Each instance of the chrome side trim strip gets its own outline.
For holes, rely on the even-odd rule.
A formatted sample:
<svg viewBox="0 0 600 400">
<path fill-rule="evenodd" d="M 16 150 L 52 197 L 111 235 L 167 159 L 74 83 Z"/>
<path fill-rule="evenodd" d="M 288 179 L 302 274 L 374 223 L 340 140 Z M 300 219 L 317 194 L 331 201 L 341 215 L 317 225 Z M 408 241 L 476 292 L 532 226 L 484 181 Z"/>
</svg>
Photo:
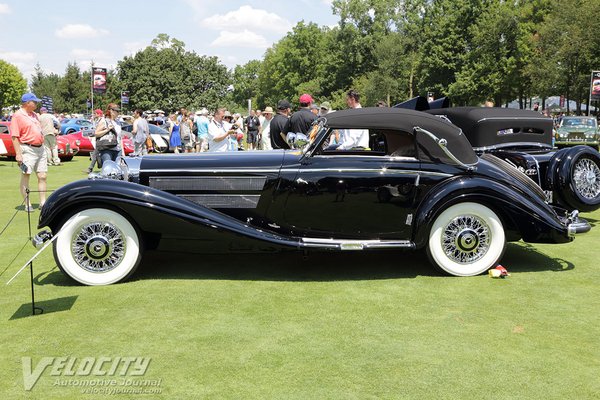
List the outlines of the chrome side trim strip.
<svg viewBox="0 0 600 400">
<path fill-rule="evenodd" d="M 357 169 L 347 168 L 343 169 L 333 168 L 314 169 L 306 168 L 302 168 L 298 171 L 302 173 L 325 172 L 359 172 L 374 173 L 396 175 L 420 175 L 429 176 L 450 177 L 454 175 L 438 172 L 415 170 L 401 170 L 385 168 L 373 169 Z"/>
<path fill-rule="evenodd" d="M 196 190 L 245 191 L 262 190 L 266 181 L 266 176 L 175 176 L 151 176 L 149 179 L 149 186 L 161 190 Z"/>
<path fill-rule="evenodd" d="M 193 173 L 243 173 L 278 173 L 280 169 L 247 169 L 233 168 L 231 169 L 197 169 L 187 170 L 184 172 Z M 144 169 L 140 172 L 147 173 L 180 173 L 183 171 L 180 169 Z"/>
<path fill-rule="evenodd" d="M 186 199 L 200 205 L 210 208 L 256 208 L 260 198 L 260 195 L 233 195 L 211 194 L 181 194 L 177 196 Z"/>
<path fill-rule="evenodd" d="M 551 150 L 552 146 L 544 143 L 534 142 L 511 142 L 509 143 L 505 143 L 487 146 L 477 147 L 473 147 L 474 151 L 481 151 L 483 152 L 488 150 L 501 149 L 507 147 L 521 147 L 519 146 L 528 147 L 536 147 L 542 150 L 546 149 Z"/>
<path fill-rule="evenodd" d="M 343 250 L 359 250 L 379 248 L 414 248 L 414 243 L 407 240 L 360 240 L 342 239 L 306 238 L 302 238 L 301 243 L 302 247 L 327 248 L 331 248 Z"/>
</svg>

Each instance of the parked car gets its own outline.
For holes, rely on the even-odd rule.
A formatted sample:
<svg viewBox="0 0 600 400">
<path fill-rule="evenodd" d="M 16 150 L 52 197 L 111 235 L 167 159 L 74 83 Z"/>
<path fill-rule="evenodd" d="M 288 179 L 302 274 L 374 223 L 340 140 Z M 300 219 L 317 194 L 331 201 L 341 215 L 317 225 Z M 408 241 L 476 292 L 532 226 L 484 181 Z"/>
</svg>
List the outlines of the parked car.
<svg viewBox="0 0 600 400">
<path fill-rule="evenodd" d="M 80 118 L 70 118 L 68 119 L 64 119 L 61 121 L 60 134 L 68 134 L 76 132 L 81 130 L 86 131 L 94 131 L 95 129 L 92 123 L 86 119 Z"/>
<path fill-rule="evenodd" d="M 91 140 L 94 136 L 94 131 L 78 131 L 68 134 L 62 134 L 58 137 L 62 137 L 69 138 L 69 140 L 76 140 L 80 142 L 80 154 L 84 155 L 88 155 L 94 151 L 94 146 Z M 134 150 L 134 145 L 131 138 L 125 137 L 123 139 L 123 146 L 126 155 L 131 154 Z"/>
<path fill-rule="evenodd" d="M 557 129 L 555 139 L 555 145 L 560 148 L 569 146 L 582 145 L 586 145 L 591 146 L 597 149 L 600 142 L 600 133 L 597 121 L 595 117 L 579 116 L 567 116 L 562 118 Z"/>
<path fill-rule="evenodd" d="M 58 157 L 63 161 L 70 161 L 79 151 L 79 147 L 77 141 L 62 137 L 63 136 L 57 136 Z M 14 158 L 16 154 L 14 148 L 10 134 L 10 122 L 1 121 L 0 124 L 0 137 L 7 151 L 7 154 L 0 154 L 2 156 L 10 158 Z"/>
<path fill-rule="evenodd" d="M 152 124 L 149 124 L 149 129 L 154 151 L 159 153 L 172 152 L 175 150 L 170 146 L 170 136 L 169 132 L 164 129 Z M 131 133 L 134 125 L 125 125 L 121 127 L 124 130 Z"/>
<path fill-rule="evenodd" d="M 122 165 L 107 161 L 100 172 L 87 180 L 73 182 L 55 191 L 48 199 L 40 215 L 39 228 L 49 227 L 36 236 L 35 243 L 39 246 L 46 240 L 54 239 L 54 256 L 61 270 L 76 281 L 89 285 L 102 285 L 123 281 L 135 271 L 145 250 L 167 248 L 171 251 L 261 251 L 294 250 L 364 251 L 374 249 L 425 249 L 434 265 L 451 275 L 468 276 L 480 274 L 497 265 L 503 254 L 507 242 L 521 240 L 534 243 L 569 243 L 577 233 L 587 232 L 591 226 L 574 213 L 546 204 L 544 192 L 526 175 L 492 154 L 477 155 L 459 128 L 444 119 L 423 112 L 385 108 L 364 108 L 338 111 L 318 120 L 310 130 L 311 143 L 299 150 L 148 155 L 136 158 L 126 158 Z M 332 151 L 327 145 L 329 136 L 342 129 L 367 129 L 371 147 Z"/>
<path fill-rule="evenodd" d="M 79 155 L 88 155 L 94 151 L 94 147 L 92 143 L 91 139 L 94 135 L 94 130 L 88 130 L 84 131 L 81 130 L 69 133 L 60 133 L 60 137 L 68 138 L 79 141 Z"/>
<path fill-rule="evenodd" d="M 518 169 L 540 186 L 546 192 L 548 203 L 568 209 L 588 212 L 600 208 L 600 152 L 588 146 L 575 146 L 558 150 L 552 147 L 553 124 L 551 119 L 533 111 L 503 108 L 458 107 L 430 110 L 426 112 L 434 115 L 443 116 L 461 129 L 472 145 L 477 154 L 492 154 Z"/>
</svg>

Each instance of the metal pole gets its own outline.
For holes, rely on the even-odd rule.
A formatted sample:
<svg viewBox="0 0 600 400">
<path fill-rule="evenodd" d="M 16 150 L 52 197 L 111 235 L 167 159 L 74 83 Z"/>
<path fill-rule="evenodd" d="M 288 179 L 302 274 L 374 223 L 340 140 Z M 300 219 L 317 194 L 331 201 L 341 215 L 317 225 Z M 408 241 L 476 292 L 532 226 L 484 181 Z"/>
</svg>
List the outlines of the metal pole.
<svg viewBox="0 0 600 400">
<path fill-rule="evenodd" d="M 33 260 L 30 260 L 29 264 L 30 270 L 30 275 L 31 295 L 32 315 L 36 315 L 36 309 L 39 309 L 43 314 L 43 310 L 35 306 L 34 284 L 33 269 Z M 31 226 L 31 211 L 27 210 L 28 222 L 29 238 L 30 243 L 32 239 Z M 26 188 L 26 207 L 30 206 L 30 192 L 29 188 Z"/>
<path fill-rule="evenodd" d="M 589 97 L 587 107 L 587 116 L 591 115 L 590 114 L 590 110 L 592 93 L 592 87 L 593 81 L 594 71 L 592 71 L 591 74 L 589 92 Z"/>
</svg>

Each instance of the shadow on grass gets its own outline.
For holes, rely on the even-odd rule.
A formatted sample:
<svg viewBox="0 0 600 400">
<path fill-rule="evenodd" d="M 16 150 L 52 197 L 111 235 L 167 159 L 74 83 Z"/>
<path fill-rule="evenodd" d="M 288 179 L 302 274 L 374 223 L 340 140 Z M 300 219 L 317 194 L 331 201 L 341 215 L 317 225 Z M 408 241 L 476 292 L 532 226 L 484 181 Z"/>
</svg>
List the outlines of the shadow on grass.
<svg viewBox="0 0 600 400">
<path fill-rule="evenodd" d="M 596 219 L 585 216 L 583 216 L 583 220 L 584 219 L 590 224 L 592 228 L 596 226 L 597 226 L 599 221 Z"/>
<path fill-rule="evenodd" d="M 44 311 L 41 314 L 38 310 L 35 315 L 47 314 L 57 312 L 70 310 L 79 296 L 69 296 L 50 300 L 36 301 L 36 309 L 40 309 Z M 33 316 L 31 303 L 23 303 L 11 317 L 9 320 L 13 320 Z"/>
<path fill-rule="evenodd" d="M 305 257 L 299 252 L 264 253 L 254 254 L 186 254 L 161 251 L 147 251 L 135 275 L 132 280 L 163 279 L 236 280 L 287 281 L 338 281 L 361 280 L 405 279 L 419 276 L 442 277 L 447 276 L 438 271 L 430 264 L 424 251 L 403 251 L 384 250 L 380 251 L 354 253 L 314 252 Z M 510 272 L 565 271 L 573 269 L 574 265 L 569 261 L 551 258 L 537 251 L 534 246 L 523 243 L 516 244 L 508 243 L 502 263 Z M 72 286 L 77 284 L 56 268 L 49 273 L 37 275 L 35 282 L 38 285 Z"/>
<path fill-rule="evenodd" d="M 551 258 L 544 254 L 539 252 L 533 245 L 526 243 L 521 242 L 517 243 L 508 243 L 506 251 L 502 259 L 502 265 L 507 268 L 509 272 L 523 272 L 546 271 L 552 271 L 559 272 L 571 270 L 575 268 L 574 264 L 562 258 Z"/>
</svg>

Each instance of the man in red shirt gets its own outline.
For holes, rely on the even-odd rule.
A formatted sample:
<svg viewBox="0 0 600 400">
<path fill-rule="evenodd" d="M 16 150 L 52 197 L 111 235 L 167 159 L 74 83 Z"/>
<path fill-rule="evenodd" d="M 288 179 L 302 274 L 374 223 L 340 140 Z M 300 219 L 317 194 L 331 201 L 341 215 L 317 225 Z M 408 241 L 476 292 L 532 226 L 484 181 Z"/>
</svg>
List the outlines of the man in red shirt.
<svg viewBox="0 0 600 400">
<path fill-rule="evenodd" d="M 31 93 L 27 93 L 22 96 L 22 101 L 21 108 L 14 113 L 11 122 L 11 130 L 12 142 L 15 150 L 16 160 L 19 165 L 22 172 L 20 187 L 21 194 L 27 199 L 26 191 L 29 187 L 29 181 L 31 173 L 35 171 L 38 179 L 38 188 L 40 199 L 39 207 L 41 208 L 45 202 L 46 198 L 46 187 L 47 157 L 46 152 L 43 146 L 44 140 L 40 122 L 37 115 L 34 111 L 41 100 L 37 98 L 35 94 Z M 34 211 L 30 201 L 25 206 L 25 210 L 30 212 Z"/>
</svg>

